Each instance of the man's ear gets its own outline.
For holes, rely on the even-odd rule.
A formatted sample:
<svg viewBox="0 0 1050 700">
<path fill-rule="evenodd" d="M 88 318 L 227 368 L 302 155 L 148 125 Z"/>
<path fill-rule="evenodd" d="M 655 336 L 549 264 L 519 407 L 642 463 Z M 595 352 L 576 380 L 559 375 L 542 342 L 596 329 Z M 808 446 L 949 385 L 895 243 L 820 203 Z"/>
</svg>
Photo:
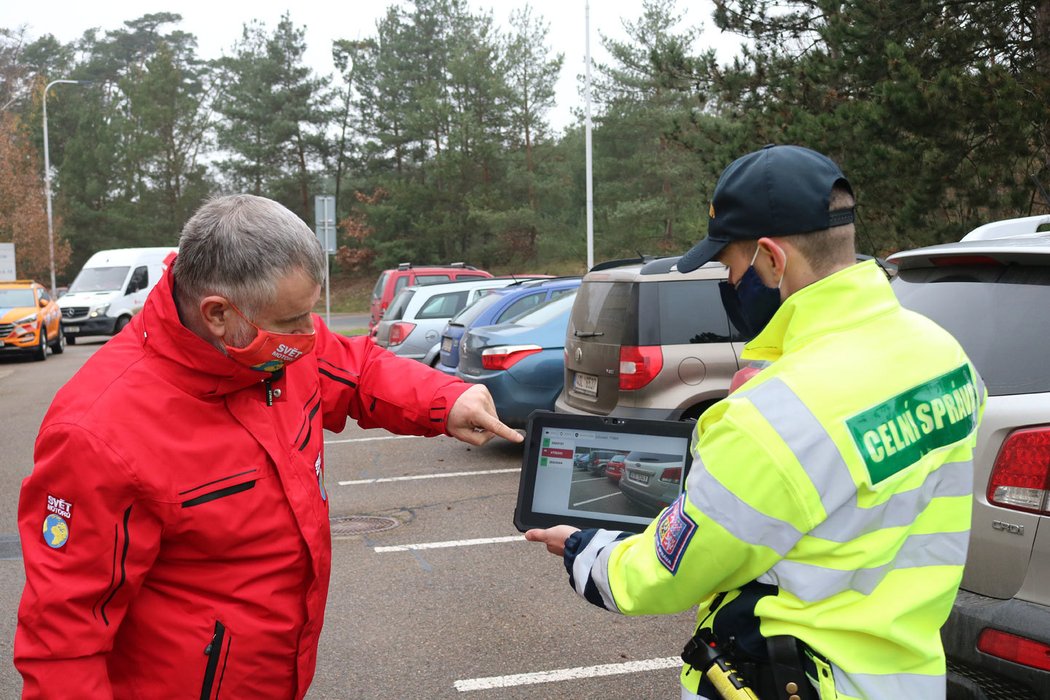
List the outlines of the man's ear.
<svg viewBox="0 0 1050 700">
<path fill-rule="evenodd" d="M 214 295 L 203 298 L 199 305 L 201 320 L 207 330 L 216 337 L 223 338 L 229 331 L 227 320 L 230 309 L 229 302 L 223 297 Z"/>
<path fill-rule="evenodd" d="M 778 278 L 782 278 L 784 274 L 785 270 L 787 254 L 784 247 L 779 240 L 767 237 L 763 237 L 758 240 L 758 244 L 769 256 L 771 260 L 771 269 L 774 275 Z"/>
</svg>

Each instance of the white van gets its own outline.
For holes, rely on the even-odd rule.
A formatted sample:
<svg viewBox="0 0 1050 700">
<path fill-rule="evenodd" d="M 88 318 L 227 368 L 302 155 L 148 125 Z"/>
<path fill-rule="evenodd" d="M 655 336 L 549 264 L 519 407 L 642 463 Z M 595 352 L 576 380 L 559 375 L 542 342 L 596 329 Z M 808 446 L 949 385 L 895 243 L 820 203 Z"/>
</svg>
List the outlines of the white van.
<svg viewBox="0 0 1050 700">
<path fill-rule="evenodd" d="M 148 294 L 160 279 L 165 269 L 164 260 L 178 249 L 173 247 L 116 249 L 97 252 L 89 258 L 70 286 L 68 292 L 57 300 L 62 313 L 61 326 L 68 344 L 74 344 L 79 336 L 111 336 L 122 330 L 134 314 L 141 310 Z"/>
</svg>

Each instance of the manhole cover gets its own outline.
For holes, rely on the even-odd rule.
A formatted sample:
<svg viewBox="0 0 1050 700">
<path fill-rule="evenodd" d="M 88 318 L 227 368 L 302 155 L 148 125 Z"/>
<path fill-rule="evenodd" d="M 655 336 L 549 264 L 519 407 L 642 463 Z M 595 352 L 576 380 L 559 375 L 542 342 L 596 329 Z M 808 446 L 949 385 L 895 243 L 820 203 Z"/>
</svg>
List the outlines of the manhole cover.
<svg viewBox="0 0 1050 700">
<path fill-rule="evenodd" d="M 399 520 L 390 517 L 376 516 L 352 515 L 350 516 L 338 516 L 330 518 L 331 526 L 331 533 L 333 537 L 363 535 L 391 529 L 396 527 L 400 524 Z"/>
</svg>

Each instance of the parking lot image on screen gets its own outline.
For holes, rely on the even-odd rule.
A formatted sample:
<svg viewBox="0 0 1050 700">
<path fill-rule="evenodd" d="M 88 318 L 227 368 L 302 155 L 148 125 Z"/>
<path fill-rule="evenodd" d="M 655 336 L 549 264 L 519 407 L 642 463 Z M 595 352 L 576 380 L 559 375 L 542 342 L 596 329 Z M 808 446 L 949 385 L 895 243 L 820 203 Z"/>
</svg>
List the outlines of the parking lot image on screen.
<svg viewBox="0 0 1050 700">
<path fill-rule="evenodd" d="M 549 429 L 544 431 L 534 498 L 534 508 L 546 512 L 646 524 L 675 499 L 681 491 L 688 440 L 683 438 L 650 436 L 609 432 L 592 432 Z"/>
</svg>

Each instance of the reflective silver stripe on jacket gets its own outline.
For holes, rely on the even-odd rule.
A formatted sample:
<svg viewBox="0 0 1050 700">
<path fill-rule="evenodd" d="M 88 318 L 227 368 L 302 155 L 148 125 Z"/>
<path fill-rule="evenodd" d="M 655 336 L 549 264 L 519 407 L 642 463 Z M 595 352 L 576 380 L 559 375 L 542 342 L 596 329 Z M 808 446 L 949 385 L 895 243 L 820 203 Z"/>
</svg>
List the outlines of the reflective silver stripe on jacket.
<svg viewBox="0 0 1050 700">
<path fill-rule="evenodd" d="M 892 560 L 880 566 L 853 570 L 842 570 L 788 560 L 781 560 L 768 572 L 759 577 L 759 581 L 776 585 L 805 602 L 816 602 L 846 591 L 854 591 L 865 595 L 870 594 L 890 570 L 936 566 L 964 566 L 970 533 L 964 532 L 909 535 Z"/>
<path fill-rule="evenodd" d="M 908 491 L 895 493 L 883 503 L 867 508 L 843 506 L 810 532 L 812 536 L 835 542 L 847 542 L 861 536 L 885 528 L 910 526 L 934 498 L 968 496 L 972 495 L 973 467 L 972 461 L 945 463 L 929 474 L 920 487 Z"/>
<path fill-rule="evenodd" d="M 744 393 L 793 453 L 817 490 L 826 514 L 830 514 L 855 496 L 856 487 L 853 478 L 837 446 L 824 427 L 792 389 L 779 378 L 774 378 L 761 385 Z"/>
<path fill-rule="evenodd" d="M 615 601 L 612 593 L 608 575 L 609 569 L 608 564 L 611 554 L 615 549 L 619 542 L 604 545 L 592 567 L 592 577 L 596 587 L 602 598 L 605 608 L 610 611 L 620 613 L 620 611 Z"/>
<path fill-rule="evenodd" d="M 592 575 L 596 573 L 595 580 L 603 599 L 610 610 L 618 611 L 614 603 L 610 608 L 608 604 L 613 598 L 609 588 L 607 570 L 608 553 L 599 562 L 599 557 L 610 543 L 616 540 L 621 532 L 609 530 L 599 530 L 591 539 L 583 551 L 578 554 L 573 563 L 573 577 L 576 591 L 580 596 L 584 596 L 587 584 Z M 595 567 L 596 560 L 599 565 L 597 571 Z"/>
<path fill-rule="evenodd" d="M 783 557 L 794 547 L 803 534 L 790 523 L 767 515 L 749 505 L 728 489 L 706 470 L 699 456 L 695 455 L 687 485 L 687 499 L 706 516 L 721 526 L 738 539 L 752 545 L 762 545 L 770 547 Z"/>
<path fill-rule="evenodd" d="M 920 698 L 924 700 L 943 700 L 946 695 L 946 677 L 942 675 L 908 674 L 847 674 L 833 664 L 833 674 L 837 693 L 855 697 L 873 700 L 902 700 L 910 698 Z"/>
</svg>

